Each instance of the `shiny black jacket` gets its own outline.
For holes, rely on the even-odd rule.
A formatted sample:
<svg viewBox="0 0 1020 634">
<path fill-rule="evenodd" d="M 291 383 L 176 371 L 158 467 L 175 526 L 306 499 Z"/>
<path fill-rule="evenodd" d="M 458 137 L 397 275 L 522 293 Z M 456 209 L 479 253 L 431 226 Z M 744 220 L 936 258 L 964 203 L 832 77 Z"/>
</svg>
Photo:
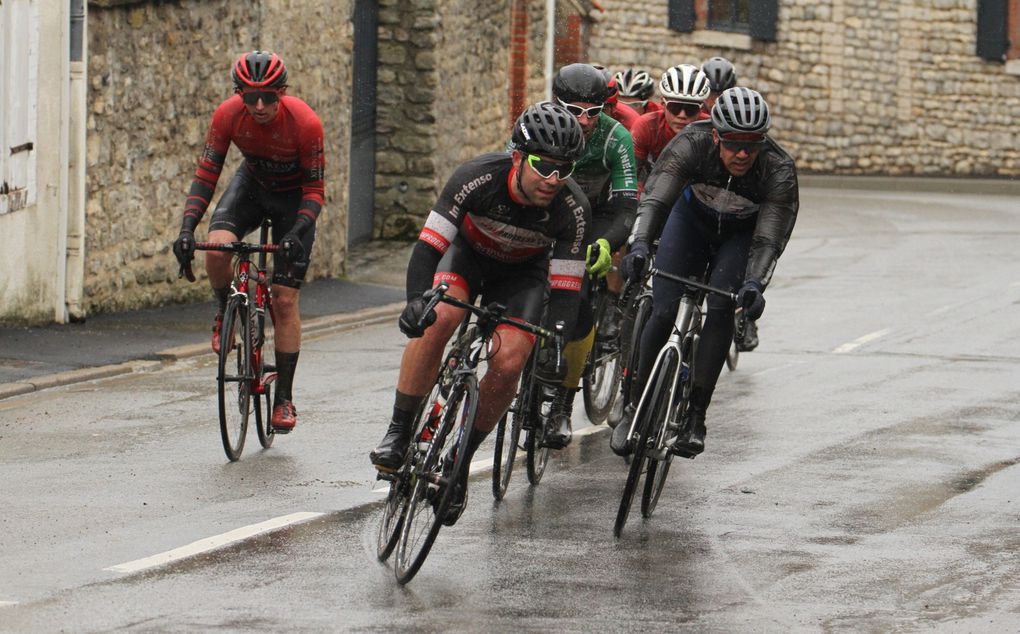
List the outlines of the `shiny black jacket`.
<svg viewBox="0 0 1020 634">
<path fill-rule="evenodd" d="M 649 244 L 659 237 L 668 214 L 686 187 L 692 186 L 718 192 L 731 192 L 728 208 L 720 213 L 724 219 L 729 214 L 742 217 L 757 214 L 757 219 L 744 280 L 756 282 L 765 288 L 770 280 L 777 261 L 787 244 L 796 221 L 799 205 L 799 191 L 794 160 L 778 143 L 769 138 L 750 171 L 740 177 L 734 177 L 723 166 L 718 147 L 713 141 L 711 121 L 700 121 L 689 125 L 668 144 L 661 154 L 647 180 L 639 204 L 631 241 L 644 241 Z M 743 200 L 748 203 L 743 209 L 732 210 L 732 199 Z"/>
</svg>

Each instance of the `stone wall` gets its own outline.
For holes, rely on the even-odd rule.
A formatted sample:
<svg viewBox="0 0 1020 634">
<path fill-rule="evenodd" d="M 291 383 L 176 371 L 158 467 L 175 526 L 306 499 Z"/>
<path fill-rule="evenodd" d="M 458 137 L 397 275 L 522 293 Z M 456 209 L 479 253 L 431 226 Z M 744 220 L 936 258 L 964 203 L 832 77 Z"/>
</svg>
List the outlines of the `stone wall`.
<svg viewBox="0 0 1020 634">
<path fill-rule="evenodd" d="M 678 33 L 667 29 L 666 0 L 644 3 L 638 12 L 628 0 L 601 0 L 606 13 L 595 13 L 589 56 L 614 69 L 640 65 L 658 73 L 678 63 L 698 63 L 719 54 L 735 63 L 740 82 L 763 92 L 774 112 L 773 135 L 797 157 L 801 171 L 846 174 L 1019 177 L 1020 173 L 1020 136 L 1014 123 L 1020 118 L 1020 77 L 1006 74 L 1002 64 L 981 60 L 975 55 L 976 7 L 974 0 L 904 0 L 895 3 L 882 0 L 781 0 L 777 43 L 753 42 L 749 50 L 696 44 L 699 35 Z"/>
<path fill-rule="evenodd" d="M 255 48 L 274 49 L 284 57 L 290 75 L 290 94 L 308 102 L 324 122 L 326 155 L 326 203 L 319 223 L 311 277 L 342 275 L 346 249 L 347 165 L 349 138 L 352 40 L 351 0 L 335 0 L 326 3 L 315 0 L 180 0 L 173 2 L 89 2 L 89 109 L 87 136 L 86 303 L 89 313 L 120 310 L 145 305 L 209 297 L 207 283 L 190 284 L 177 280 L 177 266 L 169 247 L 180 226 L 181 212 L 213 110 L 232 93 L 230 66 L 241 52 Z M 216 192 L 219 197 L 240 161 L 236 149 L 232 149 Z M 197 234 L 203 238 L 215 199 Z M 199 255 L 195 272 L 204 275 Z"/>
</svg>

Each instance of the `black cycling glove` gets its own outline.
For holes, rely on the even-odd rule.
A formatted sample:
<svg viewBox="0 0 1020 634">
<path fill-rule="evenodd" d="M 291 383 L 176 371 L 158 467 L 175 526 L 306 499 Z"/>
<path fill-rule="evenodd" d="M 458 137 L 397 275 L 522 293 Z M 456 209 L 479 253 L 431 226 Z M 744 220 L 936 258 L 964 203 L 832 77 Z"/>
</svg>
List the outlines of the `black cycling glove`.
<svg viewBox="0 0 1020 634">
<path fill-rule="evenodd" d="M 192 230 L 182 229 L 179 234 L 178 238 L 174 241 L 172 248 L 174 254 L 179 263 L 183 267 L 187 267 L 194 258 L 195 246 L 194 236 Z"/>
<path fill-rule="evenodd" d="M 621 265 L 621 272 L 625 279 L 632 281 L 636 281 L 644 274 L 648 259 L 649 249 L 647 243 L 643 241 L 636 241 L 629 247 L 627 255 L 623 259 Z"/>
<path fill-rule="evenodd" d="M 419 296 L 408 301 L 399 319 L 399 326 L 402 333 L 409 338 L 417 338 L 423 336 L 425 330 L 435 322 L 436 318 L 436 314 L 434 309 L 430 309 L 426 312 L 429 301 L 423 297 Z"/>
<path fill-rule="evenodd" d="M 738 304 L 744 308 L 744 312 L 750 319 L 755 320 L 761 317 L 765 307 L 765 301 L 762 288 L 759 283 L 752 281 L 746 281 L 738 292 L 737 299 Z"/>
</svg>

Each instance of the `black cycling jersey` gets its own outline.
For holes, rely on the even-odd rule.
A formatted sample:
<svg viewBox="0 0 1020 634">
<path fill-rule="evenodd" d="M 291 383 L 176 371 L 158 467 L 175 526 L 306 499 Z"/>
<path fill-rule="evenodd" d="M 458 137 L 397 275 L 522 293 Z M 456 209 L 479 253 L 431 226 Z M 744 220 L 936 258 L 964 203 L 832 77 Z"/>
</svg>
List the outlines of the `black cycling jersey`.
<svg viewBox="0 0 1020 634">
<path fill-rule="evenodd" d="M 720 220 L 757 217 L 744 279 L 767 286 L 779 257 L 785 248 L 794 227 L 799 207 L 799 194 L 795 164 L 791 156 L 775 141 L 768 139 L 750 170 L 743 176 L 732 176 L 725 168 L 713 138 L 711 121 L 701 121 L 690 124 L 665 147 L 647 180 L 639 205 L 633 235 L 634 241 L 642 240 L 649 243 L 658 237 L 667 216 L 685 188 L 690 187 L 698 201 L 719 215 Z"/>
<path fill-rule="evenodd" d="M 513 181 L 517 176 L 510 155 L 505 153 L 482 154 L 461 165 L 450 178 L 429 215 L 410 259 L 407 276 L 407 295 L 409 300 L 420 295 L 430 288 L 440 260 L 456 237 L 460 237 L 476 252 L 511 271 L 518 265 L 533 266 L 535 262 L 548 260 L 550 295 L 549 322 L 564 321 L 569 336 L 577 316 L 591 221 L 590 207 L 577 185 L 570 179 L 548 207 L 535 207 L 518 202 L 511 194 Z"/>
</svg>

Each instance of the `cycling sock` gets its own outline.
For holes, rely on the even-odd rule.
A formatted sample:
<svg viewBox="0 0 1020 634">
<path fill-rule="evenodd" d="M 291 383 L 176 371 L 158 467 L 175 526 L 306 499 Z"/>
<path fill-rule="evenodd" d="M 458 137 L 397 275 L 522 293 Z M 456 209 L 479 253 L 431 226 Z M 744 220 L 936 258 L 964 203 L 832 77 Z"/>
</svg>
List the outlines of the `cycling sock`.
<svg viewBox="0 0 1020 634">
<path fill-rule="evenodd" d="M 230 289 L 228 287 L 218 289 L 213 287 L 213 293 L 218 303 L 218 314 L 221 315 L 225 312 L 226 305 L 229 295 Z"/>
<path fill-rule="evenodd" d="M 592 348 L 595 335 L 595 330 L 593 326 L 583 338 L 573 341 L 568 342 L 564 349 L 563 354 L 567 369 L 566 375 L 562 383 L 565 388 L 576 389 L 579 385 L 584 370 L 585 362 Z"/>
<path fill-rule="evenodd" d="M 274 399 L 274 404 L 280 404 L 285 400 L 292 400 L 291 392 L 293 379 L 300 351 L 290 352 L 284 352 L 276 351 L 276 368 L 278 376 L 276 383 L 276 395 Z"/>
<path fill-rule="evenodd" d="M 392 421 L 404 424 L 409 427 L 413 424 L 423 401 L 424 397 L 405 394 L 397 390 L 395 398 Z"/>
</svg>

